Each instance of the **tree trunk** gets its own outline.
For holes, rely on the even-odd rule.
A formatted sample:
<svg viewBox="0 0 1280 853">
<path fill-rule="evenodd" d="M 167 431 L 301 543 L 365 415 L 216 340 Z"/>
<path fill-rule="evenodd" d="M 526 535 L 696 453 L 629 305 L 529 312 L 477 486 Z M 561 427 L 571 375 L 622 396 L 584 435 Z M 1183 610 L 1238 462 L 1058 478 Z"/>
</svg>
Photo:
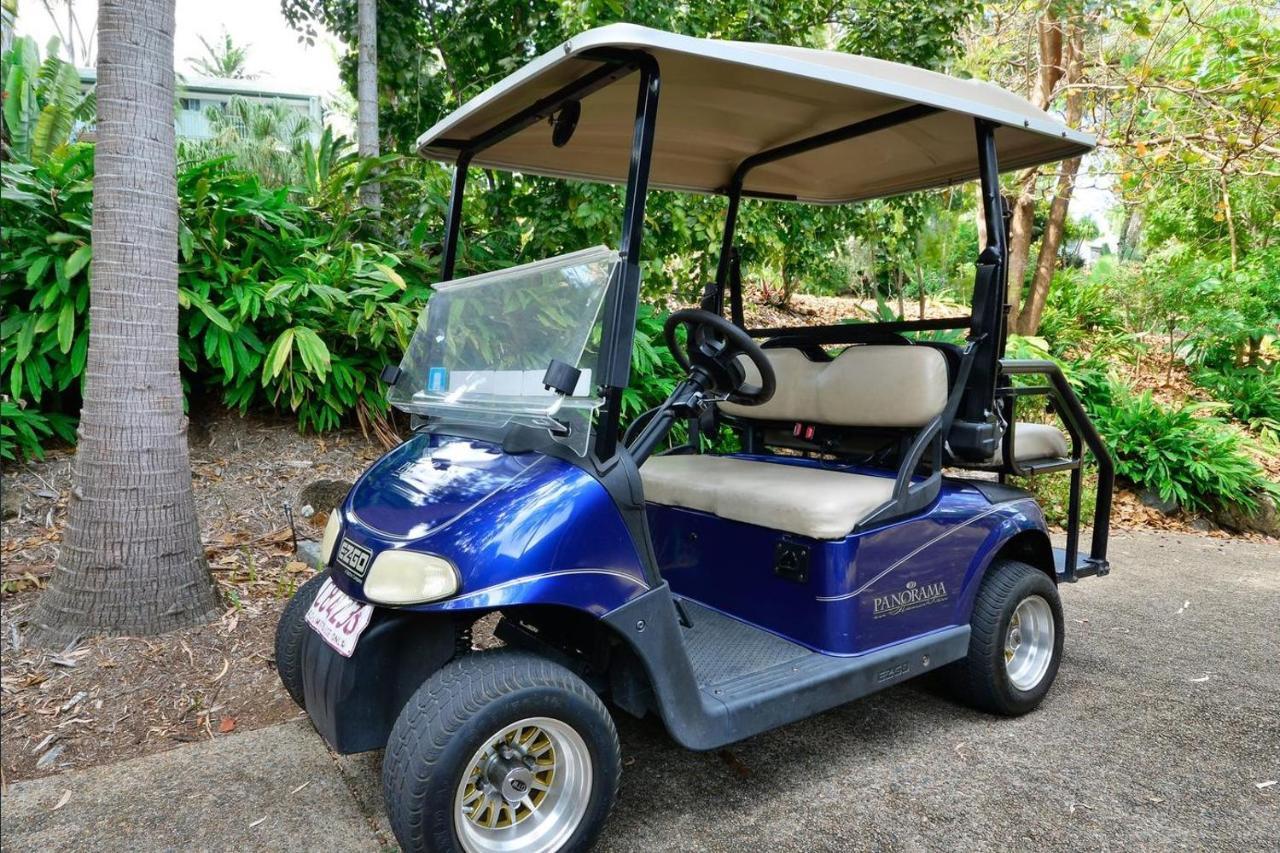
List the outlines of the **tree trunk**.
<svg viewBox="0 0 1280 853">
<path fill-rule="evenodd" d="M 1046 302 L 1064 233 L 1067 214 L 1081 160 L 1078 156 L 1063 163 L 1041 243 L 1036 267 L 1031 284 L 1031 289 L 1021 310 L 1017 312 L 1011 324 L 1021 335 L 1033 335 L 1037 331 Z M 1081 80 L 1083 69 L 1083 26 L 1078 20 L 1068 24 L 1065 49 L 1062 43 L 1063 26 L 1061 22 L 1053 22 L 1059 38 L 1056 43 L 1058 76 L 1054 83 L 1060 82 L 1069 87 Z M 1082 95 L 1080 89 L 1068 89 L 1063 118 L 1068 127 L 1078 127 L 1082 112 Z"/>
<path fill-rule="evenodd" d="M 1015 328 L 1021 335 L 1034 335 L 1038 328 L 1047 299 L 1047 295 L 1057 266 L 1058 255 L 1065 229 L 1065 223 L 1076 176 L 1081 160 L 1077 157 L 1063 163 L 1057 187 L 1041 242 L 1035 271 L 1025 305 L 1018 316 Z"/>
<path fill-rule="evenodd" d="M 178 224 L 174 123 L 174 0 L 103 0 L 99 8 L 98 109 L 93 204 L 89 350 L 68 520 L 56 570 L 31 619 L 33 640 L 52 646 L 89 633 L 152 634 L 200 623 L 216 614 L 218 602 L 203 553 L 194 504 L 178 354 L 177 232 Z"/>
<path fill-rule="evenodd" d="M 1017 194 L 1011 211 L 1007 266 L 1009 321 L 1011 329 L 1018 326 L 1023 308 L 1023 290 L 1033 232 L 1037 182 L 1041 174 L 1040 168 L 1031 168 L 1020 173 L 1017 179 Z M 1064 43 L 1062 22 L 1057 18 L 1055 4 L 1046 4 L 1042 16 L 1037 23 L 1037 73 L 1032 85 L 1030 100 L 1038 109 L 1048 110 L 1064 73 L 1063 55 Z"/>
<path fill-rule="evenodd" d="M 1007 301 L 1010 306 L 1009 319 L 1011 326 L 1016 324 L 1021 310 L 1022 294 L 1032 238 L 1035 201 L 1034 190 L 1041 171 L 1037 168 L 1025 170 L 1018 177 L 1018 193 L 1012 206 L 1009 229 L 1007 273 L 1008 286 Z"/>
<path fill-rule="evenodd" d="M 358 108 L 357 121 L 358 153 L 364 157 L 376 157 L 380 154 L 378 119 L 378 107 L 377 78 L 378 70 L 377 47 L 377 0 L 358 0 L 358 79 L 357 92 Z M 380 184 L 368 183 L 361 187 L 360 195 L 361 203 L 375 212 L 381 209 Z"/>
</svg>

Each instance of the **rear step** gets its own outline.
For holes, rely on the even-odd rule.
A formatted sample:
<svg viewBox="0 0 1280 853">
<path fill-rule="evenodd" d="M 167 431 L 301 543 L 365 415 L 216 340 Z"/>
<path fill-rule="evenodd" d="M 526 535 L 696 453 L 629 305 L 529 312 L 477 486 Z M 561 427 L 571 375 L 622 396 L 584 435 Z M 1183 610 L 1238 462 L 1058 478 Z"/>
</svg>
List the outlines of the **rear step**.
<svg viewBox="0 0 1280 853">
<path fill-rule="evenodd" d="M 1077 555 L 1073 569 L 1068 572 L 1066 563 L 1067 557 L 1066 549 L 1054 547 L 1053 552 L 1054 566 L 1059 581 L 1074 582 L 1083 577 L 1101 577 L 1110 573 L 1109 561 L 1082 554 Z"/>
</svg>

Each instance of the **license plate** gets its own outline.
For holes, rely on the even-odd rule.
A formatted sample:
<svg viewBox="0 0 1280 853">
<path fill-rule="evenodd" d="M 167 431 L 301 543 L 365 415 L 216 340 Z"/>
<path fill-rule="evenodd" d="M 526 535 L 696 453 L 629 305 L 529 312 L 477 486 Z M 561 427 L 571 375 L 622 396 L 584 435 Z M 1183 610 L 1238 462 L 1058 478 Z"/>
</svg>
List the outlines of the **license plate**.
<svg viewBox="0 0 1280 853">
<path fill-rule="evenodd" d="M 305 621 L 327 644 L 344 657 L 351 657 L 361 634 L 370 621 L 373 610 L 373 605 L 359 603 L 336 587 L 331 579 L 326 579 L 306 615 Z"/>
</svg>

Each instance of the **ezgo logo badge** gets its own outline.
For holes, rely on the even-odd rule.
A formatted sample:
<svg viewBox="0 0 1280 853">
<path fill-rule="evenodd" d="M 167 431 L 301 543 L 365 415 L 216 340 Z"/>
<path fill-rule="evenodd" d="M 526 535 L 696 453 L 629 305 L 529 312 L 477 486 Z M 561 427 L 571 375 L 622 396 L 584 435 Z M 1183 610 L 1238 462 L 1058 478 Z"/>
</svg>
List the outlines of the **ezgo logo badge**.
<svg viewBox="0 0 1280 853">
<path fill-rule="evenodd" d="M 349 540 L 344 538 L 339 545 L 336 562 L 345 572 L 349 576 L 362 582 L 367 573 L 371 557 L 371 551 Z"/>
</svg>

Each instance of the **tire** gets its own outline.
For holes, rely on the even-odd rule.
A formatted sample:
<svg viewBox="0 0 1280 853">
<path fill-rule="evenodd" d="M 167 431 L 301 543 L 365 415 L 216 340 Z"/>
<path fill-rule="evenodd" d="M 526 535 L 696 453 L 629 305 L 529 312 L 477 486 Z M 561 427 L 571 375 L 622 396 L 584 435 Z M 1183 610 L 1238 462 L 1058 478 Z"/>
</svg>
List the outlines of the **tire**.
<svg viewBox="0 0 1280 853">
<path fill-rule="evenodd" d="M 275 657 L 277 672 L 286 690 L 297 705 L 305 711 L 305 697 L 302 679 L 301 656 L 301 646 L 305 631 L 310 630 L 303 619 L 328 575 L 327 571 L 313 576 L 300 586 L 285 607 L 278 622 L 275 640 Z"/>
<path fill-rule="evenodd" d="M 601 831 L 615 799 L 621 769 L 620 750 L 613 722 L 599 698 L 581 679 L 563 667 L 531 653 L 499 649 L 474 653 L 448 663 L 429 678 L 410 698 L 392 729 L 383 764 L 384 799 L 395 836 L 406 853 L 430 851 L 487 851 L 486 839 L 504 841 L 517 850 L 589 850 Z M 514 756 L 536 769 L 549 756 L 556 769 L 537 771 L 523 789 L 513 774 L 521 771 L 512 761 L 499 765 L 491 750 L 497 736 L 507 733 L 529 747 Z M 500 799 L 497 783 L 529 792 L 525 806 Z M 544 811 L 537 822 L 527 821 L 534 809 Z M 470 814 L 464 813 L 463 801 L 473 798 Z M 477 767 L 487 768 L 490 775 L 471 773 Z M 498 820 L 498 830 L 480 825 Z M 535 805 L 530 798 L 542 795 Z"/>
<path fill-rule="evenodd" d="M 1056 584 L 1042 571 L 1021 562 L 1000 559 L 989 569 L 979 588 L 972 613 L 968 656 L 944 669 L 948 687 L 957 699 L 973 707 L 999 715 L 1016 716 L 1030 712 L 1039 706 L 1053 683 L 1061 661 L 1064 633 L 1063 614 Z M 1019 613 L 1016 633 L 1010 631 L 1015 612 Z M 1006 641 L 1017 644 L 1012 654 Z M 1052 638 L 1046 637 L 1046 630 L 1052 630 Z"/>
</svg>

